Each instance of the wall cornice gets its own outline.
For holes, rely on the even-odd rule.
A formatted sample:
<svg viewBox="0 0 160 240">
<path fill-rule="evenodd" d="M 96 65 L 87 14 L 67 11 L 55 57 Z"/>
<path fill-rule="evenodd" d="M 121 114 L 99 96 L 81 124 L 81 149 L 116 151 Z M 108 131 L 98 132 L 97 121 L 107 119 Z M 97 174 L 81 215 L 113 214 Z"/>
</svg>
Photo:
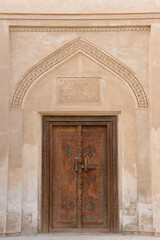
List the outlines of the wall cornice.
<svg viewBox="0 0 160 240">
<path fill-rule="evenodd" d="M 25 20 L 33 20 L 37 19 L 38 20 L 51 20 L 49 19 L 58 20 L 142 20 L 155 19 L 159 19 L 160 21 L 160 12 L 145 12 L 143 13 L 110 13 L 102 14 L 104 13 L 94 14 L 90 13 L 80 14 L 61 14 L 41 13 L 0 13 L 0 19 L 20 20 L 24 19 Z"/>
</svg>

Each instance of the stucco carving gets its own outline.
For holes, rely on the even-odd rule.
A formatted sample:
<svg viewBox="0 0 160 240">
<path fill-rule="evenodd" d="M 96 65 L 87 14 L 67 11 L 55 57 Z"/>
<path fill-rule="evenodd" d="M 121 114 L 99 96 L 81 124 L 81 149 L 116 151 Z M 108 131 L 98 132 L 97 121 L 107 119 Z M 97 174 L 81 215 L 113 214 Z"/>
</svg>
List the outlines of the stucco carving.
<svg viewBox="0 0 160 240">
<path fill-rule="evenodd" d="M 101 78 L 95 77 L 72 77 L 70 78 L 66 77 L 60 78 L 58 78 L 58 103 L 81 103 L 79 104 L 88 103 L 100 103 L 101 101 L 101 91 L 100 93 L 101 87 Z"/>
<path fill-rule="evenodd" d="M 107 27 L 103 27 L 99 26 L 95 27 L 95 26 L 88 27 L 82 26 L 84 27 L 69 26 L 71 27 L 60 27 L 62 26 L 56 27 L 51 27 L 27 26 L 24 27 L 20 26 L 12 26 L 9 28 L 10 32 L 113 32 L 130 31 L 150 31 L 150 27 L 148 26 L 127 26 L 122 27 L 124 26 Z"/>
<path fill-rule="evenodd" d="M 25 95 L 31 84 L 39 77 L 50 69 L 54 67 L 74 54 L 79 51 L 83 53 L 91 58 L 118 76 L 126 82 L 131 89 L 134 94 L 139 108 L 144 108 L 148 107 L 148 103 L 146 94 L 142 86 L 136 77 L 132 70 L 131 70 L 123 64 L 105 52 L 89 42 L 81 38 L 77 38 L 62 47 L 54 52 L 46 58 L 41 61 L 28 70 L 22 78 L 17 87 L 12 99 L 11 106 L 13 108 L 21 108 L 23 101 Z"/>
</svg>

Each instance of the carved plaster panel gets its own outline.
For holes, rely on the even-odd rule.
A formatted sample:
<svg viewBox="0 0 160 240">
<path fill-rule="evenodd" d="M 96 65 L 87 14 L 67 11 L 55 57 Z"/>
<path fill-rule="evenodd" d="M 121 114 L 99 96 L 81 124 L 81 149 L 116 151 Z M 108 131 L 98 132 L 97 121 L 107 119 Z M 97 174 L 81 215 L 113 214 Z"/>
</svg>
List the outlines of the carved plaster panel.
<svg viewBox="0 0 160 240">
<path fill-rule="evenodd" d="M 88 41 L 81 38 L 77 38 L 60 48 L 38 63 L 28 70 L 22 78 L 17 87 L 13 96 L 11 104 L 11 108 L 21 108 L 22 106 L 25 95 L 32 83 L 43 74 L 52 68 L 56 66 L 66 60 L 74 54 L 78 52 L 81 52 L 89 57 L 104 67 L 112 72 L 125 82 L 133 93 L 137 102 L 138 108 L 144 108 L 148 107 L 148 102 L 146 94 L 141 84 L 136 77 L 133 71 L 125 65 L 114 58 Z"/>
<path fill-rule="evenodd" d="M 87 104 L 94 103 L 101 103 L 101 78 L 95 77 L 73 77 L 69 78 L 64 77 L 62 78 L 58 78 L 58 103 L 73 103 L 78 104 L 89 103 Z"/>
<path fill-rule="evenodd" d="M 84 27 L 79 26 L 79 27 L 72 26 L 68 27 L 60 27 L 62 26 L 56 27 L 51 27 L 27 26 L 23 27 L 23 26 L 12 26 L 9 28 L 10 32 L 113 32 L 130 31 L 150 31 L 150 27 L 148 26 L 129 26 L 125 27 L 121 26 L 122 27 L 117 26 L 113 27 L 103 27 L 99 26 L 95 27 L 95 26 L 88 27 L 82 26 Z"/>
</svg>

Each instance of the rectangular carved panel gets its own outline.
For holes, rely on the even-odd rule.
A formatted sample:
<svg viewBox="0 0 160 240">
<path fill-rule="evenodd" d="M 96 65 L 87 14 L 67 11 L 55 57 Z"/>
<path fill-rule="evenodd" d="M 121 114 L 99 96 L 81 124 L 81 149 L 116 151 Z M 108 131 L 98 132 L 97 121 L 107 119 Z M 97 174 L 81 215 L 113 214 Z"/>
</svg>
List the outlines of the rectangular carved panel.
<svg viewBox="0 0 160 240">
<path fill-rule="evenodd" d="M 97 103 L 101 103 L 101 78 L 95 77 L 65 77 L 63 78 L 58 78 L 58 103 L 78 104 L 82 104 L 86 103 L 90 104 Z"/>
</svg>

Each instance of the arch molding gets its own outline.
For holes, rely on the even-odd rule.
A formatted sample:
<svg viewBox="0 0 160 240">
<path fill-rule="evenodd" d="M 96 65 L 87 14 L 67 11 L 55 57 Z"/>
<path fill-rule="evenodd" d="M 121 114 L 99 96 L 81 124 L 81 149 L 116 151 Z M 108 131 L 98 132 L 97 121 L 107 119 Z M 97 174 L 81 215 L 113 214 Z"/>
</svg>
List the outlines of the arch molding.
<svg viewBox="0 0 160 240">
<path fill-rule="evenodd" d="M 94 45 L 86 40 L 81 38 L 77 38 L 60 48 L 38 63 L 29 69 L 22 78 L 18 85 L 12 98 L 11 104 L 11 108 L 16 109 L 22 108 L 25 96 L 30 87 L 36 80 L 38 78 L 43 74 L 52 68 L 56 66 L 77 52 L 80 51 L 88 56 L 118 76 L 125 81 L 133 93 L 135 97 L 137 104 L 138 108 L 148 108 L 148 103 L 147 96 L 144 89 L 132 70 L 122 63 Z"/>
</svg>

